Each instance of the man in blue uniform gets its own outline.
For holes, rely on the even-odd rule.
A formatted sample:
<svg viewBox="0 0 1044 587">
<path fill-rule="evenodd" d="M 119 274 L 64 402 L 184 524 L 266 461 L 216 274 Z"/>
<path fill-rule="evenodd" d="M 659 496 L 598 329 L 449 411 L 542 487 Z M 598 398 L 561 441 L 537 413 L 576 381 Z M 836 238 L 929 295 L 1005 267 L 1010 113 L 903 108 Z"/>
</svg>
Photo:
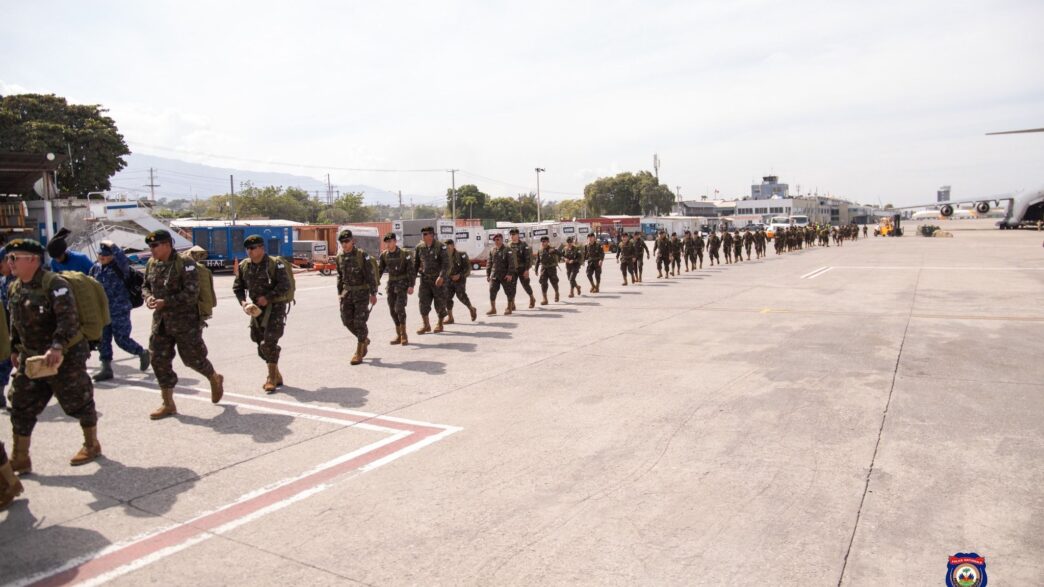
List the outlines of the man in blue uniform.
<svg viewBox="0 0 1044 587">
<path fill-rule="evenodd" d="M 102 285 L 108 298 L 111 323 L 104 327 L 99 345 L 99 355 L 101 363 L 101 371 L 94 376 L 94 382 L 113 379 L 114 375 L 112 368 L 113 350 L 112 344 L 114 339 L 121 349 L 139 358 L 139 369 L 144 372 L 148 369 L 151 358 L 149 352 L 131 337 L 131 322 L 130 317 L 132 306 L 126 281 L 131 270 L 129 262 L 123 250 L 110 241 L 103 241 L 98 250 L 98 260 L 88 273 Z"/>
</svg>

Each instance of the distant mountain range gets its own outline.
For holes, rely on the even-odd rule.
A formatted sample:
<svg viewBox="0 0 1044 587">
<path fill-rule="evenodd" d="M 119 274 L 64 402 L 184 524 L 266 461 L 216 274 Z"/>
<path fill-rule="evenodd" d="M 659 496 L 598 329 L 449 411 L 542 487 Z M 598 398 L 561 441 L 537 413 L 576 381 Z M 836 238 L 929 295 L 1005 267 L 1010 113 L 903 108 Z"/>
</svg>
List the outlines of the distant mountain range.
<svg viewBox="0 0 1044 587">
<path fill-rule="evenodd" d="M 111 181 L 113 192 L 122 192 L 135 197 L 149 196 L 149 169 L 153 170 L 156 198 L 179 199 L 208 198 L 214 195 L 226 194 L 229 190 L 229 175 L 233 176 L 236 191 L 240 191 L 242 182 L 249 182 L 258 187 L 271 186 L 296 187 L 317 195 L 322 199 L 326 198 L 327 188 L 325 181 L 306 176 L 275 172 L 262 172 L 212 166 L 145 154 L 134 153 L 126 157 L 127 167 L 115 175 Z M 366 185 L 334 185 L 333 190 L 342 192 L 363 192 L 367 204 L 397 205 L 399 201 L 397 193 Z M 403 198 L 406 202 L 410 196 L 403 194 Z"/>
</svg>

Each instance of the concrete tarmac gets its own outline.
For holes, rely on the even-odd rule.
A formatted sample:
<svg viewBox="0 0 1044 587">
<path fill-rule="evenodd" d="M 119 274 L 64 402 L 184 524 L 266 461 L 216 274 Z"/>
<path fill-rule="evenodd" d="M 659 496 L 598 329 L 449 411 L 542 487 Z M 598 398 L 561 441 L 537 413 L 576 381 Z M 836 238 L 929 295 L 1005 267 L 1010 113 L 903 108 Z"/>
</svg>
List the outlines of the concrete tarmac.
<svg viewBox="0 0 1044 587">
<path fill-rule="evenodd" d="M 78 426 L 51 403 L 32 437 L 34 473 L 24 478 L 26 494 L 0 515 L 0 583 L 222 585 L 592 584 L 603 585 L 942 585 L 948 555 L 974 551 L 985 557 L 991 582 L 1001 585 L 1039 585 L 1044 568 L 1044 252 L 1041 232 L 984 230 L 972 221 L 950 239 L 872 238 L 714 268 L 657 280 L 654 259 L 646 263 L 644 284 L 622 287 L 615 261 L 606 260 L 602 293 L 582 296 L 530 310 L 520 294 L 516 315 L 485 317 L 489 294 L 483 277 L 472 277 L 467 289 L 481 316 L 473 324 L 458 303 L 455 323 L 443 334 L 419 336 L 416 298 L 409 301 L 410 346 L 391 346 L 392 325 L 383 296 L 370 316 L 371 353 L 360 367 L 347 364 L 355 346 L 339 319 L 333 277 L 301 276 L 282 346 L 285 387 L 269 397 L 260 390 L 266 371 L 248 337 L 247 320 L 231 296 L 231 277 L 217 278 L 221 300 L 206 336 L 212 360 L 226 378 L 226 402 L 211 406 L 203 379 L 179 363 L 178 416 L 155 423 L 147 415 L 159 402 L 154 377 L 136 370 L 137 360 L 117 350 L 117 380 L 96 386 L 104 458 L 79 468 L 67 464 L 81 442 Z M 134 311 L 135 337 L 145 343 L 150 315 Z"/>
</svg>

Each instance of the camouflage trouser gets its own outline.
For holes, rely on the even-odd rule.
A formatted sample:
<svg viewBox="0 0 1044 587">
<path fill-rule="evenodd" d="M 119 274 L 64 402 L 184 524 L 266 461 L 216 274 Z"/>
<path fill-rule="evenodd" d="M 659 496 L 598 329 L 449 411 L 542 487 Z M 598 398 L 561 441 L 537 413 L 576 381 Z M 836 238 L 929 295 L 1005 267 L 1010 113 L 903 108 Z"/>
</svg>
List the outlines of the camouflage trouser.
<svg viewBox="0 0 1044 587">
<path fill-rule="evenodd" d="M 640 276 L 643 270 L 644 264 L 644 257 L 640 253 L 635 260 L 634 268 L 634 272 Z"/>
<path fill-rule="evenodd" d="M 656 264 L 658 272 L 662 270 L 663 272 L 670 273 L 670 264 L 671 266 L 670 258 L 665 256 L 657 256 L 656 260 Z"/>
<path fill-rule="evenodd" d="M 420 276 L 419 301 L 419 307 L 421 316 L 426 316 L 430 313 L 433 303 L 437 314 L 441 319 L 447 315 L 447 307 L 446 303 L 447 291 L 445 284 L 441 286 L 435 286 L 436 277 Z"/>
<path fill-rule="evenodd" d="M 522 287 L 525 292 L 531 297 L 533 297 L 533 290 L 531 286 L 531 279 L 527 276 L 520 272 L 517 276 L 517 281 Z"/>
<path fill-rule="evenodd" d="M 369 289 L 362 288 L 356 291 L 345 291 L 340 300 L 340 312 L 343 325 L 356 337 L 358 342 L 362 342 L 368 339 L 368 331 L 367 322 L 369 314 Z"/>
<path fill-rule="evenodd" d="M 511 280 L 506 279 L 507 276 L 496 277 L 492 277 L 490 281 L 490 298 L 491 302 L 495 302 L 499 291 L 502 286 L 509 302 L 513 302 L 516 294 L 517 280 L 517 276 L 511 274 Z"/>
<path fill-rule="evenodd" d="M 704 259 L 704 250 L 702 248 L 694 250 L 693 257 L 692 263 L 695 265 L 698 260 L 698 265 L 701 267 Z"/>
<path fill-rule="evenodd" d="M 572 288 L 579 288 L 577 281 L 576 282 L 580 269 L 580 263 L 572 263 L 574 264 L 566 263 L 566 276 Z"/>
<path fill-rule="evenodd" d="M 735 261 L 743 261 L 742 248 L 742 244 L 735 244 L 734 247 L 734 257 Z"/>
<path fill-rule="evenodd" d="M 406 307 L 408 299 L 408 280 L 389 281 L 386 289 L 387 303 L 394 324 L 397 326 L 406 324 Z"/>
<path fill-rule="evenodd" d="M 719 265 L 721 262 L 719 254 L 719 249 L 715 248 L 711 248 L 709 251 L 709 260 L 711 265 L 715 265 L 714 264 L 716 260 Z"/>
<path fill-rule="evenodd" d="M 447 310 L 451 311 L 454 304 L 454 297 L 460 300 L 465 306 L 471 308 L 471 303 L 466 291 L 466 277 L 460 277 L 459 281 L 447 280 L 446 285 L 447 294 L 446 301 Z"/>
<path fill-rule="evenodd" d="M 627 257 L 621 257 L 619 261 L 620 268 L 624 279 L 626 282 L 628 274 L 632 275 L 635 273 L 634 266 L 635 262 L 634 259 Z"/>
<path fill-rule="evenodd" d="M 203 321 L 198 321 L 194 324 L 180 323 L 173 328 L 163 319 L 158 320 L 154 317 L 152 331 L 149 342 L 149 349 L 151 356 L 151 366 L 161 389 L 173 389 L 179 380 L 173 368 L 173 360 L 177 353 L 185 365 L 208 378 L 215 373 L 214 367 L 208 359 L 208 351 L 202 335 Z"/>
<path fill-rule="evenodd" d="M 267 363 L 278 363 L 280 356 L 281 348 L 278 343 L 284 333 L 287 310 L 287 305 L 283 303 L 274 303 L 264 310 L 262 315 L 250 320 L 250 336 L 252 341 L 257 344 L 258 356 Z"/>
<path fill-rule="evenodd" d="M 600 284 L 602 269 L 598 262 L 588 262 L 586 270 L 586 275 L 590 283 L 594 285 Z"/>
<path fill-rule="evenodd" d="M 672 256 L 672 264 L 675 268 L 675 269 L 680 271 L 681 265 L 681 254 L 675 252 Z"/>
<path fill-rule="evenodd" d="M 110 306 L 111 324 L 104 327 L 99 345 L 99 359 L 104 360 L 113 360 L 113 350 L 112 343 L 114 339 L 119 348 L 135 356 L 142 355 L 143 347 L 131 337 L 130 309 L 113 312 Z"/>
<path fill-rule="evenodd" d="M 745 250 L 747 258 L 749 259 L 750 258 L 751 248 L 751 243 L 745 242 L 744 245 Z"/>
<path fill-rule="evenodd" d="M 558 286 L 559 280 L 557 272 L 557 267 L 549 267 L 551 268 L 542 269 L 540 274 L 539 281 L 542 291 L 546 298 L 548 287 L 548 282 L 550 282 L 556 292 L 558 291 Z"/>
<path fill-rule="evenodd" d="M 14 434 L 21 436 L 31 436 L 39 415 L 46 407 L 53 395 L 65 413 L 71 417 L 77 418 L 83 428 L 94 427 L 97 423 L 97 415 L 93 393 L 92 381 L 86 370 L 86 362 L 90 352 L 87 342 L 81 341 L 67 350 L 56 376 L 32 380 L 25 373 L 25 359 L 30 357 L 26 354 L 21 354 L 19 368 L 14 377 L 13 391 L 9 410 Z"/>
</svg>

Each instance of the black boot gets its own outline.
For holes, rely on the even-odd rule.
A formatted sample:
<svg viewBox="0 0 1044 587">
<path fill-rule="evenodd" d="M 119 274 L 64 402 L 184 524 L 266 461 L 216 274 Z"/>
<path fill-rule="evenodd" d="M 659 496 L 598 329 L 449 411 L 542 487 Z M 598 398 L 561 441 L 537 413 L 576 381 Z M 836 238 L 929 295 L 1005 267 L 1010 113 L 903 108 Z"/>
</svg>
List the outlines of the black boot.
<svg viewBox="0 0 1044 587">
<path fill-rule="evenodd" d="M 94 375 L 93 380 L 96 382 L 110 380 L 114 378 L 114 374 L 111 365 L 111 360 L 101 360 L 101 369 L 98 373 Z"/>
</svg>

